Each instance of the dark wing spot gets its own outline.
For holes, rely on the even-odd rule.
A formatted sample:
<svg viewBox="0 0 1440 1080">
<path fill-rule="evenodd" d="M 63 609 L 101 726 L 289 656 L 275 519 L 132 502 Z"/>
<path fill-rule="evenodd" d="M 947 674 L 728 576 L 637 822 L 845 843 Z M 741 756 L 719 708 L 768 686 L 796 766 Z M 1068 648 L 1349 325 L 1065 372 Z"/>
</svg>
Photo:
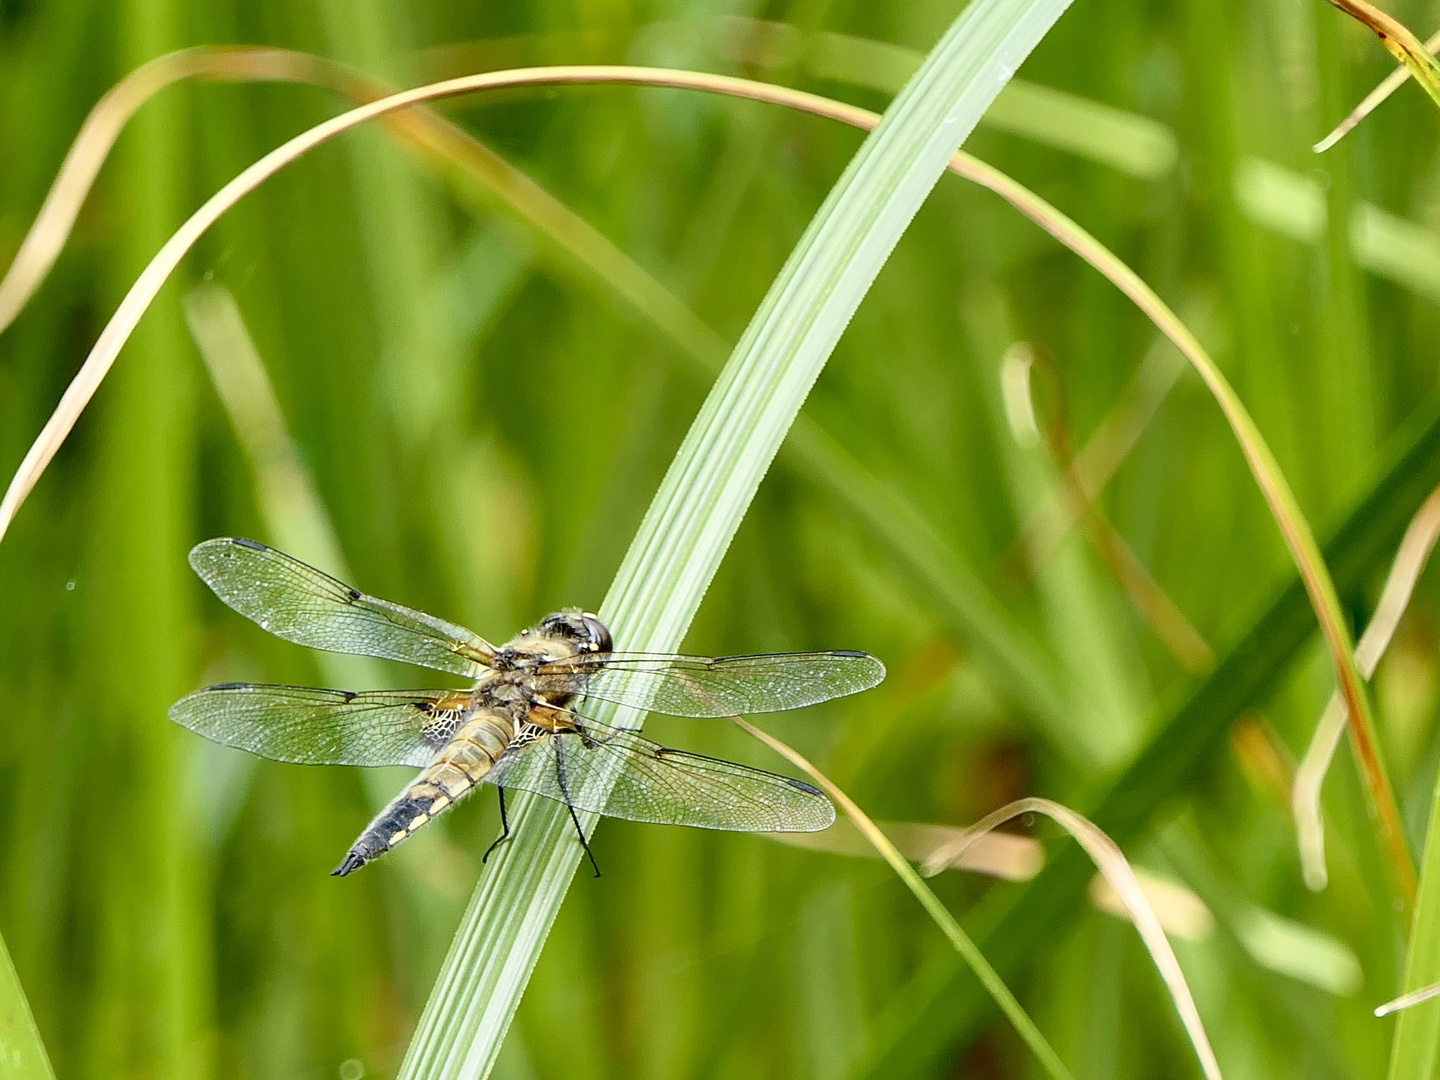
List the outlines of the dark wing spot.
<svg viewBox="0 0 1440 1080">
<path fill-rule="evenodd" d="M 348 691 L 340 691 L 344 696 L 346 703 L 352 702 L 357 696 L 357 692 L 346 690 Z"/>
<path fill-rule="evenodd" d="M 235 544 L 258 551 L 264 551 L 269 550 L 267 546 L 256 541 L 245 538 L 237 537 L 231 541 Z"/>
<path fill-rule="evenodd" d="M 851 658 L 869 658 L 869 654 L 863 651 L 840 649 L 842 650 L 832 650 L 832 654 L 837 656 Z"/>
<path fill-rule="evenodd" d="M 423 714 L 429 716 L 434 714 L 435 710 L 434 703 L 424 700 L 416 700 L 411 702 L 412 707 Z"/>
<path fill-rule="evenodd" d="M 348 589 L 349 599 L 352 603 L 358 601 L 362 595 L 360 591 L 352 587 Z"/>
<path fill-rule="evenodd" d="M 218 684 L 208 687 L 209 690 L 218 691 L 225 691 L 247 689 L 251 684 L 239 682 L 231 682 Z"/>
<path fill-rule="evenodd" d="M 785 777 L 789 784 L 798 789 L 811 794 L 824 797 L 824 793 L 815 787 L 802 781 L 793 778 Z"/>
</svg>

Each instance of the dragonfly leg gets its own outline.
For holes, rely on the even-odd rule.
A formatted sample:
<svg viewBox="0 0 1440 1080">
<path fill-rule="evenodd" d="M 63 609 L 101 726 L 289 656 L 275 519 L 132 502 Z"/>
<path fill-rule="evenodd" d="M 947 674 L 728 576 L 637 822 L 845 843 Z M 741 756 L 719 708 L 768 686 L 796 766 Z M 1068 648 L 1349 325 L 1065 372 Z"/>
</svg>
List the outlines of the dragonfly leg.
<svg viewBox="0 0 1440 1080">
<path fill-rule="evenodd" d="M 499 802 L 499 808 L 502 825 L 502 833 L 486 850 L 482 857 L 482 865 L 486 862 L 490 854 L 503 843 L 509 840 L 511 834 L 506 810 L 505 791 L 504 787 L 497 787 Z"/>
<path fill-rule="evenodd" d="M 559 737 L 552 739 L 555 750 L 555 758 L 558 784 L 580 842 L 589 860 L 596 878 L 601 876 L 599 868 L 584 832 L 579 822 L 577 813 L 569 795 L 564 766 L 563 745 Z"/>
</svg>

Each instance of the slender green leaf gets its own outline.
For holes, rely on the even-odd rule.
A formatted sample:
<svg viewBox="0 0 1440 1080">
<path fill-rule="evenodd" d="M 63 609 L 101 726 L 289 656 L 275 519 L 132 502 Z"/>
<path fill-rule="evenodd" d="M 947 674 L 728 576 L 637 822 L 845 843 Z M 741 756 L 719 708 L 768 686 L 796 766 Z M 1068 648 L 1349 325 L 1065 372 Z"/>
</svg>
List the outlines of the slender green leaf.
<svg viewBox="0 0 1440 1080">
<path fill-rule="evenodd" d="M 685 439 L 600 610 L 621 644 L 636 650 L 669 650 L 678 646 L 765 472 L 836 342 L 910 220 L 986 107 L 1066 6 L 1065 0 L 977 0 L 956 21 L 865 142 L 817 214 L 759 309 Z M 562 807 L 525 799 L 515 815 L 518 836 L 482 875 L 401 1070 L 403 1078 L 478 1077 L 488 1073 L 581 854 Z M 617 711 L 602 721 L 639 723 Z"/>
<path fill-rule="evenodd" d="M 1436 784 L 1421 869 L 1420 883 L 1404 977 L 1402 992 L 1411 992 L 1440 981 L 1440 828 L 1440 784 Z M 1440 1054 L 1440 1003 L 1432 1000 L 1408 1008 L 1398 1014 L 1391 1050 L 1389 1080 L 1428 1080 L 1435 1075 L 1437 1058 Z"/>
<path fill-rule="evenodd" d="M 11 1080 L 54 1080 L 54 1075 L 20 983 L 4 941 L 0 938 L 0 1074 Z"/>
</svg>

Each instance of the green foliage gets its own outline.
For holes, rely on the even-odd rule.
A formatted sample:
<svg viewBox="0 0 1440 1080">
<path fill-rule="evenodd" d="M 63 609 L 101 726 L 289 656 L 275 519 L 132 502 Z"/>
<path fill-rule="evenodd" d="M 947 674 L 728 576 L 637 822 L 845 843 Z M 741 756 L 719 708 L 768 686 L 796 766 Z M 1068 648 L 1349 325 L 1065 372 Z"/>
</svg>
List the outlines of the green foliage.
<svg viewBox="0 0 1440 1080">
<path fill-rule="evenodd" d="M 4 1066 L 6 1075 L 19 1080 L 52 1080 L 54 1076 L 29 1009 L 24 993 L 8 953 L 0 941 L 0 1065 Z"/>
<path fill-rule="evenodd" d="M 223 219 L 166 290 L 0 548 L 0 928 L 59 1077 L 392 1076 L 400 1067 L 498 824 L 492 796 L 474 798 L 369 869 L 340 882 L 325 873 L 404 775 L 273 765 L 202 745 L 164 720 L 168 702 L 202 682 L 231 678 L 402 685 L 416 673 L 324 661 L 264 636 L 205 596 L 183 561 L 192 542 L 219 533 L 300 538 L 365 588 L 503 637 L 559 605 L 598 605 L 618 570 L 658 595 L 683 559 L 625 564 L 628 548 L 710 388 L 705 371 L 740 336 L 862 138 L 830 122 L 688 91 L 607 87 L 511 92 L 444 111 L 588 223 L 511 210 L 370 130 L 311 155 Z M 763 484 L 763 452 L 702 553 L 685 597 L 650 639 L 712 653 L 837 645 L 877 652 L 893 678 L 863 697 L 768 721 L 880 818 L 964 824 L 1016 795 L 1043 794 L 1095 815 L 1139 865 L 1188 884 L 1214 914 L 1210 933 L 1176 946 L 1226 1074 L 1382 1076 L 1397 1023 L 1370 1010 L 1408 985 L 1388 877 L 1350 757 L 1342 753 L 1326 791 L 1332 886 L 1305 892 L 1277 779 L 1304 745 L 1334 682 L 1274 526 L 1213 401 L 1188 374 L 1170 383 L 1097 507 L 1221 660 L 1208 678 L 1186 676 L 1079 531 L 1045 553 L 1023 541 L 1060 488 L 1047 440 L 1011 426 L 999 373 L 1014 344 L 1030 343 L 1038 425 L 1078 449 L 1144 386 L 1154 329 L 1101 279 L 991 195 L 945 177 L 883 266 Z M 1348 614 L 1362 623 L 1404 522 L 1440 478 L 1432 404 L 1440 216 L 1431 102 L 1408 87 L 1323 159 L 1308 150 L 1388 68 L 1383 50 L 1323 5 L 1188 1 L 1177 5 L 1078 4 L 1039 48 L 966 148 L 1033 186 L 1125 259 L 1191 323 L 1251 409 L 1320 536 Z M 575 854 L 532 816 L 496 876 L 528 873 L 509 896 L 548 895 L 514 961 L 525 969 L 555 920 L 494 1070 L 505 1078 L 1024 1075 L 1033 1063 L 936 929 L 879 863 L 741 838 L 606 822 L 595 839 L 604 878 L 569 881 Z M 0 263 L 8 264 L 85 112 L 125 71 L 167 50 L 198 42 L 245 41 L 314 50 L 398 85 L 517 64 L 632 61 L 752 74 L 879 109 L 956 16 L 956 6 L 453 3 L 0 4 Z M 51 277 L 0 340 L 0 461 L 13 468 L 139 267 L 194 206 L 261 153 L 343 106 L 313 87 L 192 84 L 167 89 L 127 127 Z M 1086 901 L 1087 866 L 1043 829 L 1051 864 L 1029 885 L 951 874 L 932 880 L 1078 1078 L 1194 1074 L 1193 1055 L 1132 932 Z M 1374 682 L 1378 730 L 1415 850 L 1424 849 L 1440 751 L 1437 595 L 1427 578 Z M 256 454 L 220 372 L 227 346 L 203 334 L 204 279 L 228 288 L 272 384 L 260 396 L 294 442 L 277 458 Z M 1359 961 L 1361 987 L 1276 972 L 1251 945 L 1255 911 L 1312 929 L 1318 953 Z M 653 737 L 772 768 L 775 760 L 726 726 L 652 719 Z M 1396 1066 L 1422 1076 L 1434 1019 L 1416 1012 Z M 1434 932 L 1434 880 L 1422 892 L 1417 941 Z M 9 981 L 0 978 L 0 1017 L 17 1015 Z M 655 538 L 684 548 L 693 534 L 667 526 Z"/>
<path fill-rule="evenodd" d="M 1403 989 L 1412 992 L 1440 982 L 1440 965 L 1435 961 L 1440 950 L 1440 901 L 1435 894 L 1440 887 L 1440 831 L 1432 828 L 1428 833 L 1422 868 L 1422 889 L 1417 904 Z M 1391 1080 L 1420 1080 L 1433 1075 L 1440 1046 L 1440 1012 L 1422 1005 L 1405 1010 L 1397 1020 L 1389 1073 Z M 1435 812 L 1432 808 L 1431 818 L 1433 823 Z"/>
</svg>

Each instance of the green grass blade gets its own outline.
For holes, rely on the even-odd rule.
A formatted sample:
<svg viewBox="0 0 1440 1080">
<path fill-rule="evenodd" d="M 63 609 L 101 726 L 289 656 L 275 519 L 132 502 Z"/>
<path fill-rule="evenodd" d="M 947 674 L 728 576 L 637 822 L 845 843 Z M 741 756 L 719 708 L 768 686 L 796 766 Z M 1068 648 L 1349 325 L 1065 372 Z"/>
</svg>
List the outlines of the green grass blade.
<svg viewBox="0 0 1440 1080">
<path fill-rule="evenodd" d="M 1366 201 L 1357 202 L 1347 228 L 1354 259 L 1362 268 L 1401 285 L 1433 301 L 1440 300 L 1440 234 Z M 1319 244 L 1325 237 L 1328 212 L 1324 188 L 1312 178 L 1257 156 L 1241 160 L 1235 176 L 1235 194 L 1242 213 L 1257 224 L 1306 244 Z"/>
<path fill-rule="evenodd" d="M 1008 84 L 982 119 L 982 126 L 1023 136 L 1041 144 L 1083 156 L 1141 179 L 1158 180 L 1170 173 L 1179 157 L 1179 144 L 1173 132 L 1161 122 L 1050 87 L 1017 79 Z M 818 77 L 894 93 L 919 66 L 923 54 L 899 45 L 841 34 L 815 33 L 806 54 L 806 70 Z"/>
<path fill-rule="evenodd" d="M 1136 840 L 1161 807 L 1183 794 L 1220 748 L 1233 720 L 1271 688 L 1315 630 L 1315 615 L 1298 576 L 1294 577 L 1215 669 L 1156 730 L 1154 735 L 1088 816 L 1122 846 Z M 1338 590 L 1348 596 L 1383 573 L 1412 515 L 1440 479 L 1440 399 L 1432 399 L 1393 440 L 1396 447 L 1375 483 L 1323 550 Z M 970 1037 L 990 1013 L 989 997 L 955 964 L 897 996 L 877 1025 L 871 1056 L 856 1075 L 875 1078 L 900 1075 Z M 1002 978 L 1012 980 L 1032 957 L 1037 938 L 1055 942 L 1084 910 L 1089 865 L 1073 851 L 1063 851 L 1000 912 L 991 912 L 976 940 Z"/>
<path fill-rule="evenodd" d="M 4 941 L 0 938 L 0 1073 L 12 1080 L 54 1080 L 54 1075 L 19 980 Z"/>
<path fill-rule="evenodd" d="M 1440 785 L 1437 785 L 1431 811 L 1402 992 L 1409 992 L 1440 981 L 1440 828 Z M 1389 1080 L 1427 1080 L 1435 1075 L 1437 1053 L 1440 1049 L 1440 1005 L 1431 1000 L 1401 1011 L 1396 1022 L 1389 1071 Z"/>
<path fill-rule="evenodd" d="M 1011 74 L 1066 6 L 1064 0 L 978 0 L 962 14 L 853 159 L 788 260 L 696 419 L 647 514 L 601 610 L 625 648 L 664 650 L 677 647 L 751 499 L 821 368 L 885 260 L 961 142 Z M 580 856 L 562 807 L 524 800 L 515 816 L 519 836 L 483 874 L 399 1074 L 406 1078 L 477 1077 L 488 1073 Z"/>
</svg>

